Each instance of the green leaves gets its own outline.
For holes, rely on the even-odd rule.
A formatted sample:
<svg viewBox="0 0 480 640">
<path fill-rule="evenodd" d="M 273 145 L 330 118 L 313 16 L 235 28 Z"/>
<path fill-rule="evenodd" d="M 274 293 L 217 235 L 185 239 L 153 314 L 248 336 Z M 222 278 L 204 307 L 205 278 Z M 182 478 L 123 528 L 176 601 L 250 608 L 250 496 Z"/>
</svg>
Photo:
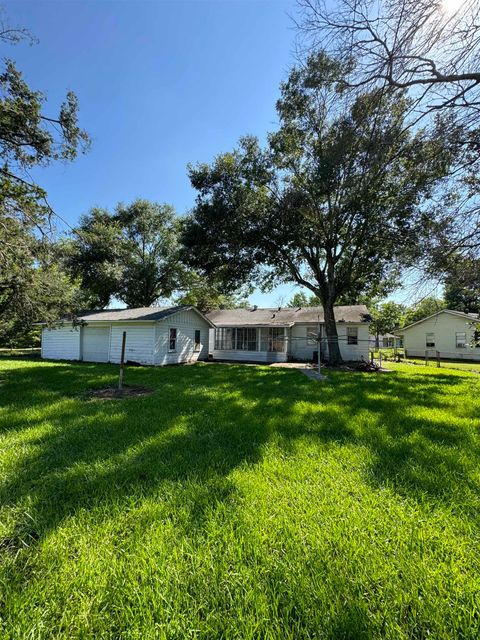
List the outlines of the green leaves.
<svg viewBox="0 0 480 640">
<path fill-rule="evenodd" d="M 94 209 L 81 219 L 81 223 L 68 245 L 66 264 L 71 273 L 80 279 L 90 307 L 107 307 L 113 298 L 119 299 L 129 307 L 151 306 L 161 298 L 169 297 L 178 286 L 182 278 L 183 268 L 179 261 L 179 240 L 180 224 L 171 205 L 154 203 L 139 199 L 128 205 L 119 204 L 113 214 L 104 209 Z"/>
<path fill-rule="evenodd" d="M 280 122 L 278 130 L 269 135 L 266 148 L 262 149 L 254 137 L 243 138 L 233 152 L 217 156 L 210 166 L 204 164 L 190 168 L 190 180 L 198 195 L 192 216 L 188 219 L 183 236 L 190 264 L 204 273 L 222 281 L 227 291 L 252 281 L 261 282 L 265 272 L 270 281 L 292 281 L 309 289 L 332 313 L 336 300 L 373 294 L 397 277 L 399 268 L 411 261 L 422 227 L 422 206 L 432 195 L 446 173 L 450 154 L 441 152 L 447 144 L 443 136 L 429 137 L 422 131 L 411 131 L 404 125 L 411 105 L 402 94 L 349 92 L 345 90 L 345 66 L 321 52 L 308 58 L 303 66 L 292 70 L 287 81 L 281 85 L 277 110 Z M 335 332 L 334 321 L 329 331 Z"/>
</svg>

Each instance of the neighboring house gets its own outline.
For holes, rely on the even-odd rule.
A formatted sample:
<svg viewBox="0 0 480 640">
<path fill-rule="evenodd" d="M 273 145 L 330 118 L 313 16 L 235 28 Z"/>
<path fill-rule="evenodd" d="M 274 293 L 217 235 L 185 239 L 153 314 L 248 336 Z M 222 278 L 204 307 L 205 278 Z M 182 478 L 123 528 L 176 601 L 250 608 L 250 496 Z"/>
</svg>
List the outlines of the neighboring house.
<svg viewBox="0 0 480 640">
<path fill-rule="evenodd" d="M 126 345 L 125 360 L 142 364 L 155 365 L 175 364 L 205 359 L 208 355 L 208 331 L 214 325 L 193 306 L 167 307 L 96 311 L 79 315 L 75 325 L 70 321 L 64 321 L 54 329 L 43 325 L 41 352 L 42 358 L 68 360 L 78 360 L 90 362 L 120 362 L 123 331 L 126 331 Z"/>
<path fill-rule="evenodd" d="M 403 338 L 394 334 L 390 333 L 380 334 L 379 336 L 371 335 L 369 336 L 370 342 L 370 348 L 399 348 L 403 347 Z"/>
<path fill-rule="evenodd" d="M 453 359 L 460 358 L 480 360 L 480 343 L 473 347 L 475 339 L 475 321 L 479 322 L 478 315 L 449 310 L 442 310 L 436 313 L 405 327 L 398 332 L 403 335 L 404 341 L 405 355 L 413 357 L 417 356 L 424 357 L 426 353 L 433 358 L 439 352 L 440 357 Z"/>
<path fill-rule="evenodd" d="M 314 352 L 318 350 L 317 334 L 319 328 L 322 336 L 321 345 L 322 357 L 328 357 L 328 347 L 325 333 L 323 308 L 319 307 L 277 308 L 267 309 L 254 307 L 250 309 L 216 310 L 206 314 L 210 321 L 216 325 L 215 329 L 210 331 L 210 343 L 209 354 L 215 359 L 260 362 L 284 362 L 288 360 L 309 361 L 314 358 Z M 344 360 L 368 360 L 370 315 L 366 306 L 361 305 L 335 307 L 335 314 L 341 354 Z"/>
</svg>

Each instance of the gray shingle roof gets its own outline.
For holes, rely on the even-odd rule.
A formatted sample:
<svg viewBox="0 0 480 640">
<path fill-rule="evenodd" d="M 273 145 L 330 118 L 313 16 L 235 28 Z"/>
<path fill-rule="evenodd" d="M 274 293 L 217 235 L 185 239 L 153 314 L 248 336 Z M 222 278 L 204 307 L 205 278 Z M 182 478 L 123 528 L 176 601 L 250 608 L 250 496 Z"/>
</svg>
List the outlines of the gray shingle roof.
<svg viewBox="0 0 480 640">
<path fill-rule="evenodd" d="M 291 326 L 296 323 L 315 323 L 324 321 L 323 307 L 295 307 L 293 308 L 260 308 L 224 310 L 214 310 L 206 314 L 209 320 L 220 327 L 225 326 Z M 370 315 L 365 305 L 353 305 L 349 306 L 335 306 L 335 315 L 337 322 L 356 323 L 370 321 Z"/>
<path fill-rule="evenodd" d="M 194 310 L 200 313 L 196 308 L 190 305 L 167 307 L 144 307 L 128 309 L 111 309 L 94 311 L 90 311 L 78 314 L 77 319 L 84 322 L 101 321 L 157 321 L 168 317 L 181 311 Z"/>
</svg>

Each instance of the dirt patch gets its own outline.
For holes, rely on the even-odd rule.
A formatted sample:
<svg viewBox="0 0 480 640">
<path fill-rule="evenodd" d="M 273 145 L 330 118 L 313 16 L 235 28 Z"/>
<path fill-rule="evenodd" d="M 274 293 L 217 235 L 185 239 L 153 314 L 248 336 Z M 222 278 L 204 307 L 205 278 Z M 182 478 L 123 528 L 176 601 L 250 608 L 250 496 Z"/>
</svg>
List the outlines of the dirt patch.
<svg viewBox="0 0 480 640">
<path fill-rule="evenodd" d="M 136 387 L 132 386 L 124 386 L 120 391 L 118 388 L 112 387 L 92 390 L 88 392 L 87 397 L 89 399 L 95 398 L 100 399 L 118 399 L 136 397 L 149 395 L 153 392 L 149 387 L 139 386 Z"/>
</svg>

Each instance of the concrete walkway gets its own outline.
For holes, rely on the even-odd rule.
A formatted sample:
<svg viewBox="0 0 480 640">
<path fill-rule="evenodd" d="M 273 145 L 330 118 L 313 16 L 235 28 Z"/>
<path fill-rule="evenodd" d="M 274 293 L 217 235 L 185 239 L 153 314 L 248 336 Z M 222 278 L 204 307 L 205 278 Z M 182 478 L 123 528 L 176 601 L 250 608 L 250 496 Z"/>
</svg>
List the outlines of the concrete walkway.
<svg viewBox="0 0 480 640">
<path fill-rule="evenodd" d="M 318 366 L 307 363 L 283 362 L 285 363 L 274 363 L 270 365 L 272 367 L 297 369 L 298 370 L 305 375 L 310 379 L 314 380 L 321 381 L 327 380 L 327 376 L 318 374 Z"/>
</svg>

